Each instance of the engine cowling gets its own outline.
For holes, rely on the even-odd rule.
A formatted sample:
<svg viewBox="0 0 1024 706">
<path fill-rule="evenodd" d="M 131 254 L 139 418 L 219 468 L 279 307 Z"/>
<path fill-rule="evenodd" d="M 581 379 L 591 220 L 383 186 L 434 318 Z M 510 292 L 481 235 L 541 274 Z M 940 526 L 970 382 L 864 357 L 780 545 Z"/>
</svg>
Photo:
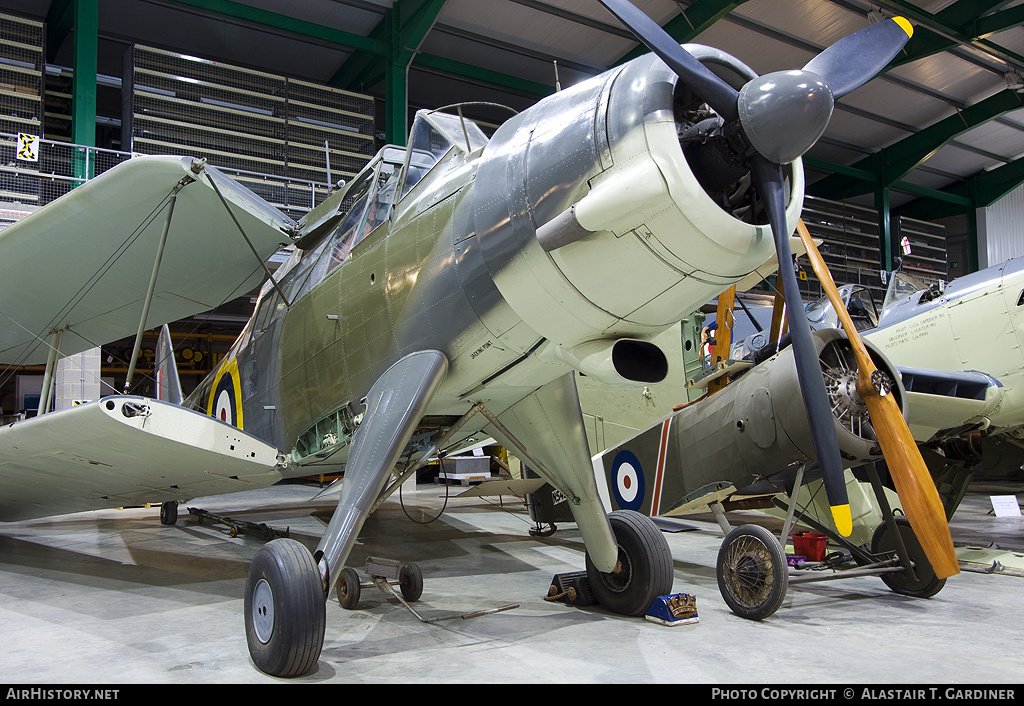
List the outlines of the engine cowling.
<svg viewBox="0 0 1024 706">
<path fill-rule="evenodd" d="M 683 139 L 692 122 L 707 112 L 662 61 L 648 54 L 600 76 L 564 90 L 503 124 L 494 134 L 483 155 L 475 186 L 474 219 L 484 262 L 501 295 L 527 325 L 549 340 L 568 348 L 597 339 L 648 338 L 679 320 L 773 257 L 773 242 L 769 227 L 759 222 L 754 206 L 720 196 L 707 185 L 723 183 L 700 173 L 721 162 L 689 150 L 689 138 Z M 756 74 L 735 59 L 709 47 L 686 46 L 696 56 L 738 87 Z M 800 160 L 787 166 L 789 191 L 786 215 L 794 230 L 801 211 L 804 182 Z M 732 189 L 742 191 L 743 174 L 725 177 Z"/>
</svg>

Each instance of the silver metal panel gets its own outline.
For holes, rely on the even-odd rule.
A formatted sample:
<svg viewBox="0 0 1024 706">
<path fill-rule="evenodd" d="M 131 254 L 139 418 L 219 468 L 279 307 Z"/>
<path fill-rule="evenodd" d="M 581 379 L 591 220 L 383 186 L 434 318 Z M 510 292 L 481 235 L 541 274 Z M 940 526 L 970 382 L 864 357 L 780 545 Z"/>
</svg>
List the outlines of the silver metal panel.
<svg viewBox="0 0 1024 706">
<path fill-rule="evenodd" d="M 175 500 L 184 501 L 197 497 L 267 487 L 279 480 L 277 449 L 229 425 L 177 406 L 135 396 L 115 396 L 0 427 L 0 520 L 7 521 L 104 508 Z"/>
</svg>

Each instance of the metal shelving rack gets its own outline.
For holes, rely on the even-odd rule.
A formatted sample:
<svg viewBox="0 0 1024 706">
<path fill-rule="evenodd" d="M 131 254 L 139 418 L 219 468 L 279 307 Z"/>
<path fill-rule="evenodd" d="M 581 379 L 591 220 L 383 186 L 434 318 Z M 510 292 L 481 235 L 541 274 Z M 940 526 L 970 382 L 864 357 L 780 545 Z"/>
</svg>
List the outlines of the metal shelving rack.
<svg viewBox="0 0 1024 706">
<path fill-rule="evenodd" d="M 902 217 L 898 219 L 897 243 L 905 237 L 909 241 L 910 253 L 903 256 L 903 269 L 927 284 L 947 281 L 948 273 L 947 253 L 944 227 L 933 223 Z"/>
<path fill-rule="evenodd" d="M 132 92 L 122 120 L 123 135 L 130 135 L 132 151 L 150 154 L 180 154 L 206 158 L 212 165 L 235 170 L 236 178 L 268 201 L 285 210 L 304 212 L 327 196 L 329 183 L 354 176 L 375 153 L 374 108 L 371 97 L 259 71 L 162 50 L 135 45 L 127 75 L 131 77 Z M 322 188 L 310 187 L 310 182 L 322 183 Z"/>
<path fill-rule="evenodd" d="M 810 234 L 823 241 L 819 247 L 837 285 L 862 284 L 876 292 L 879 302 L 883 301 L 886 286 L 881 277 L 880 239 L 877 212 L 873 209 L 844 202 L 838 202 L 807 196 L 804 201 L 803 220 Z M 927 283 L 946 279 L 947 273 L 945 237 L 945 228 L 941 225 L 904 218 L 893 221 L 893 237 L 898 245 L 901 237 L 908 237 L 912 253 L 903 257 L 904 269 Z M 803 266 L 801 270 L 801 287 L 805 298 L 813 300 L 825 295 L 810 266 Z"/>
<path fill-rule="evenodd" d="M 877 213 L 869 208 L 807 196 L 804 201 L 803 220 L 811 236 L 823 241 L 819 249 L 837 285 L 852 284 L 862 284 L 885 295 L 880 273 L 881 265 L 879 231 Z M 810 266 L 804 266 L 801 271 L 806 277 L 801 276 L 801 287 L 805 297 L 812 300 L 823 296 L 823 291 Z"/>
<path fill-rule="evenodd" d="M 41 137 L 42 133 L 45 61 L 44 56 L 44 24 L 8 15 L 0 14 L 0 132 L 13 133 L 27 133 Z"/>
</svg>

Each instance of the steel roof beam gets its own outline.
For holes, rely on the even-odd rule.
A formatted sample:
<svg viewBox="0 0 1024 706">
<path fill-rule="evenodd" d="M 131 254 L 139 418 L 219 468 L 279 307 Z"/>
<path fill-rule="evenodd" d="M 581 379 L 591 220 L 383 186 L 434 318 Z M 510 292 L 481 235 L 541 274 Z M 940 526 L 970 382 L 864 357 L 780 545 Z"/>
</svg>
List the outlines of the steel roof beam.
<svg viewBox="0 0 1024 706">
<path fill-rule="evenodd" d="M 879 170 L 880 183 L 884 186 L 890 186 L 899 181 L 929 156 L 961 134 L 1024 105 L 1020 95 L 1014 90 L 1006 89 L 958 112 L 854 164 L 854 168 L 862 170 Z M 836 174 L 812 186 L 814 194 L 823 198 L 840 199 L 863 194 L 870 190 L 870 185 L 858 179 L 842 174 Z"/>
<path fill-rule="evenodd" d="M 696 0 L 687 7 L 681 9 L 681 14 L 668 21 L 664 26 L 669 35 L 681 44 L 691 42 L 701 33 L 747 0 Z M 650 51 L 643 43 L 639 45 L 622 57 L 616 64 L 621 64 Z"/>
<path fill-rule="evenodd" d="M 1024 184 L 1024 160 L 1018 160 L 990 171 L 984 171 L 960 183 L 951 186 L 941 192 L 942 195 L 930 200 L 915 201 L 896 210 L 898 214 L 920 219 L 932 220 L 955 215 L 979 208 L 984 208 L 992 205 L 1007 194 Z"/>
<path fill-rule="evenodd" d="M 963 40 L 959 41 L 952 36 L 940 34 L 926 26 L 919 27 L 903 51 L 890 66 L 890 68 L 910 63 L 919 59 L 952 49 L 967 41 L 983 39 L 991 34 L 1013 28 L 1024 23 L 1024 7 L 1018 7 L 1007 10 L 997 10 L 1006 4 L 1006 0 L 960 0 L 935 15 L 936 19 L 954 29 Z"/>
</svg>

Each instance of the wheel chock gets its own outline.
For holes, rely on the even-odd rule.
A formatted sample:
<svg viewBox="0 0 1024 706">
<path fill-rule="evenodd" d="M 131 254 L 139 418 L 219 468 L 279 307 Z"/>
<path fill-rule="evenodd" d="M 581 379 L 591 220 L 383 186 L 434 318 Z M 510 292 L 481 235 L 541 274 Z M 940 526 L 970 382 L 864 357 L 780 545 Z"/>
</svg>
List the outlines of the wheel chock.
<svg viewBox="0 0 1024 706">
<path fill-rule="evenodd" d="M 550 602 L 557 601 L 562 601 L 569 605 L 578 606 L 586 606 L 596 604 L 597 600 L 593 593 L 586 571 L 580 571 L 555 575 L 552 580 L 545 600 Z"/>
<path fill-rule="evenodd" d="M 696 606 L 696 597 L 690 594 L 680 593 L 671 595 L 659 596 L 645 614 L 645 618 L 649 621 L 664 625 L 673 626 L 698 623 L 699 619 Z"/>
</svg>

